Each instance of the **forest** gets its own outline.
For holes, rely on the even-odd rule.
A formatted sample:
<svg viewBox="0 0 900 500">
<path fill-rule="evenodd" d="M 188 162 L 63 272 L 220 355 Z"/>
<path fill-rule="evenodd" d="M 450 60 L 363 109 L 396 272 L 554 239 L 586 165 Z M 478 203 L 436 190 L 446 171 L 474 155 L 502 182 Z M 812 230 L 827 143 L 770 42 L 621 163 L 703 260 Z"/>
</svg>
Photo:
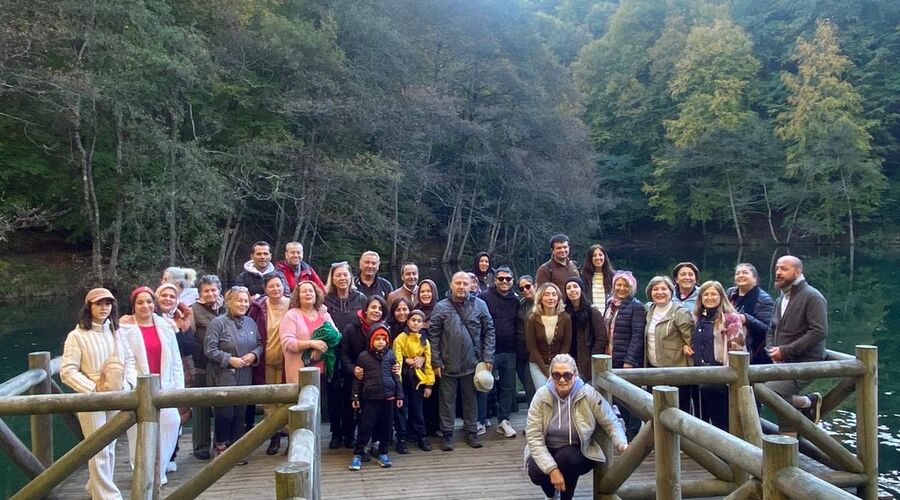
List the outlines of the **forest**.
<svg viewBox="0 0 900 500">
<path fill-rule="evenodd" d="M 14 238 L 20 229 L 48 229 L 89 250 L 93 279 L 111 283 L 126 273 L 178 263 L 200 266 L 224 275 L 245 257 L 248 242 L 265 238 L 278 248 L 295 239 L 319 253 L 344 257 L 372 247 L 394 264 L 435 248 L 443 262 L 462 261 L 477 250 L 513 257 L 562 229 L 581 241 L 647 232 L 697 241 L 716 234 L 732 242 L 851 244 L 880 241 L 900 218 L 893 206 L 900 193 L 900 60 L 900 2 L 893 0 L 221 0 L 0 0 L 0 239 Z"/>
</svg>

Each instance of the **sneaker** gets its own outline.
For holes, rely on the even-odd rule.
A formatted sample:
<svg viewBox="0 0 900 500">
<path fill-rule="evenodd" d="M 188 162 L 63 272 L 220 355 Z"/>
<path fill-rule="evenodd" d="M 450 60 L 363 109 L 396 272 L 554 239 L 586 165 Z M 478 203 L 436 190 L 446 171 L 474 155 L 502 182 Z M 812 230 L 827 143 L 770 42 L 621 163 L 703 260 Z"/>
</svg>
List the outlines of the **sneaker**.
<svg viewBox="0 0 900 500">
<path fill-rule="evenodd" d="M 376 462 L 380 464 L 382 468 L 390 468 L 392 465 L 391 461 L 388 455 L 386 454 L 381 454 L 376 458 Z"/>
<path fill-rule="evenodd" d="M 476 426 L 476 434 L 480 436 L 480 435 L 484 435 L 486 432 L 486 427 L 485 425 L 481 423 L 477 423 Z"/>
<path fill-rule="evenodd" d="M 417 440 L 417 444 L 420 449 L 427 452 L 432 451 L 432 447 L 430 443 L 427 438 L 421 438 Z"/>
<path fill-rule="evenodd" d="M 821 417 L 822 397 L 820 393 L 816 392 L 807 395 L 811 403 L 809 407 L 800 410 L 805 416 L 815 424 L 819 424 Z"/>
<path fill-rule="evenodd" d="M 349 465 L 348 469 L 351 470 L 356 471 L 361 469 L 362 458 L 361 455 L 354 455 Z"/>
<path fill-rule="evenodd" d="M 174 461 L 170 461 L 167 465 L 166 467 L 166 471 L 167 473 L 176 472 L 177 470 L 177 465 Z"/>
<path fill-rule="evenodd" d="M 409 451 L 406 443 L 405 440 L 402 440 L 397 442 L 396 446 L 396 450 L 398 454 L 409 454 Z"/>
<path fill-rule="evenodd" d="M 454 447 L 453 446 L 453 432 L 445 432 L 443 435 L 443 440 L 442 444 L 441 449 L 446 452 L 453 451 Z"/>
<path fill-rule="evenodd" d="M 504 434 L 506 438 L 516 438 L 517 433 L 512 427 L 508 420 L 504 419 L 505 420 L 501 420 L 496 430 L 497 433 Z"/>
<path fill-rule="evenodd" d="M 466 441 L 469 446 L 473 448 L 481 448 L 483 445 L 480 438 L 477 433 L 468 433 L 466 436 Z"/>
</svg>

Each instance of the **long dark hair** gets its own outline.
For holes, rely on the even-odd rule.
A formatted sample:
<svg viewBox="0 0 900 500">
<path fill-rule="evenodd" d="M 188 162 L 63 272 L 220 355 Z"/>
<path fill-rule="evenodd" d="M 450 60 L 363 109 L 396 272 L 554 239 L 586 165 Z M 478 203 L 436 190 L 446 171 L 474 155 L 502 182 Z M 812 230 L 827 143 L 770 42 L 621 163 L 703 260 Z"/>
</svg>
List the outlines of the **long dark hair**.
<svg viewBox="0 0 900 500">
<path fill-rule="evenodd" d="M 84 305 L 79 314 L 78 321 L 78 327 L 84 330 L 91 330 L 93 321 L 91 310 L 91 303 L 89 303 Z M 117 331 L 119 328 L 119 321 L 117 301 L 113 300 L 110 314 L 108 320 L 110 323 L 112 331 Z"/>
<path fill-rule="evenodd" d="M 584 280 L 592 280 L 593 276 L 596 271 L 593 264 L 592 259 L 593 254 L 596 250 L 600 250 L 604 256 L 604 260 L 600 270 L 603 274 L 604 280 L 604 287 L 607 295 L 611 294 L 612 284 L 612 277 L 615 271 L 608 253 L 602 245 L 595 244 L 590 246 L 586 254 L 582 270 L 582 275 Z"/>
<path fill-rule="evenodd" d="M 401 323 L 396 320 L 395 313 L 401 304 L 406 304 L 409 312 L 410 312 L 414 309 L 411 301 L 404 297 L 400 297 L 391 303 L 387 317 L 382 319 L 389 327 L 391 334 L 391 341 L 404 330 L 406 326 L 406 322 L 405 321 Z"/>
<path fill-rule="evenodd" d="M 591 307 L 589 299 L 585 296 L 585 288 L 581 279 L 576 277 L 569 277 L 566 282 L 566 286 L 570 283 L 575 283 L 580 287 L 581 295 L 577 310 L 565 291 L 562 291 L 565 305 L 565 309 L 572 319 L 573 323 L 573 330 L 576 328 L 586 324 L 590 329 L 592 324 L 591 319 Z"/>
</svg>

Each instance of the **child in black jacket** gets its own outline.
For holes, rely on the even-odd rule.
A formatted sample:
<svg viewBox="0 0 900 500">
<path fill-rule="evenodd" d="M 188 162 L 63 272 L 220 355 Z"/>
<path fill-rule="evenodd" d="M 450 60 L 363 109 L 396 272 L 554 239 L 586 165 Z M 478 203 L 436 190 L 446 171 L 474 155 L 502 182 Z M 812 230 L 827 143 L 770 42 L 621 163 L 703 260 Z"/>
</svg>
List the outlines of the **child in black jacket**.
<svg viewBox="0 0 900 500">
<path fill-rule="evenodd" d="M 387 452 L 392 437 L 393 409 L 403 407 L 403 391 L 399 376 L 393 373 L 393 367 L 397 361 L 390 347 L 390 335 L 388 329 L 382 322 L 371 326 L 368 351 L 361 353 L 357 359 L 357 366 L 362 368 L 364 372 L 362 380 L 354 379 L 352 390 L 352 404 L 354 409 L 361 409 L 361 413 L 353 457 L 349 469 L 358 471 L 361 467 L 362 455 L 369 439 L 380 442 L 376 461 L 384 468 L 391 467 L 391 462 Z"/>
</svg>

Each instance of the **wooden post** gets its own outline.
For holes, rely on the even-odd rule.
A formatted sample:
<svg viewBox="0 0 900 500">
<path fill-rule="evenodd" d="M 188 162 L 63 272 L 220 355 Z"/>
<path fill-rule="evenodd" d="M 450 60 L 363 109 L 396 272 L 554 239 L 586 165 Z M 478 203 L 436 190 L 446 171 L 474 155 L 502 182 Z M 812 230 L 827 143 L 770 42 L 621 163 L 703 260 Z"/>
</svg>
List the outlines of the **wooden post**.
<svg viewBox="0 0 900 500">
<path fill-rule="evenodd" d="M 798 441 L 793 437 L 781 435 L 769 435 L 763 437 L 763 472 L 762 477 L 763 497 L 767 500 L 790 500 L 777 487 L 775 480 L 778 472 L 785 468 L 797 466 L 798 456 Z"/>
<path fill-rule="evenodd" d="M 748 442 L 758 447 L 762 448 L 762 431 L 760 419 L 753 390 L 751 386 L 741 386 L 738 390 L 738 399 L 736 403 L 739 410 L 741 425 L 743 432 L 743 438 Z M 730 404 L 735 405 L 735 401 Z"/>
<path fill-rule="evenodd" d="M 39 476 L 27 484 L 18 492 L 9 499 L 12 500 L 28 500 L 47 497 L 54 488 L 72 475 L 78 468 L 83 466 L 91 458 L 135 423 L 135 417 L 133 412 L 119 412 L 84 440 L 81 441 L 67 453 L 58 459 Z"/>
<path fill-rule="evenodd" d="M 680 500 L 682 496 L 681 484 L 680 438 L 678 434 L 665 427 L 660 419 L 660 415 L 669 408 L 678 408 L 678 389 L 670 386 L 656 386 L 653 390 L 654 409 L 653 420 L 655 451 L 655 463 L 657 498 L 663 500 Z"/>
<path fill-rule="evenodd" d="M 742 425 L 739 402 L 740 396 L 739 397 L 740 389 L 749 385 L 749 362 L 750 356 L 748 352 L 736 351 L 729 351 L 728 356 L 729 366 L 736 376 L 736 381 L 728 385 L 729 405 L 728 404 L 729 432 L 733 435 L 742 439 L 746 439 L 745 433 Z M 749 479 L 749 475 L 744 471 L 732 465 L 734 476 L 734 482 L 736 486 L 740 486 Z"/>
<path fill-rule="evenodd" d="M 615 496 L 601 493 L 599 487 L 604 477 L 614 461 L 614 450 L 612 440 L 604 434 L 601 440 L 601 448 L 606 458 L 606 462 L 601 463 L 595 462 L 593 469 L 593 488 L 594 498 L 600 500 L 610 500 Z M 611 406 L 613 402 L 609 391 L 602 389 L 598 383 L 600 375 L 610 371 L 612 367 L 612 360 L 611 356 L 603 354 L 596 354 L 591 357 L 592 378 L 591 384 Z"/>
<path fill-rule="evenodd" d="M 310 464 L 305 462 L 288 462 L 277 466 L 275 470 L 276 478 L 275 483 L 277 500 L 294 500 L 300 498 L 304 498 L 301 493 L 305 491 L 310 491 Z"/>
<path fill-rule="evenodd" d="M 856 358 L 866 366 L 865 374 L 859 377 L 859 382 L 857 386 L 857 455 L 863 466 L 863 471 L 867 478 L 866 484 L 858 488 L 857 492 L 859 497 L 869 500 L 875 500 L 878 496 L 877 480 L 878 476 L 878 401 L 877 346 L 859 345 L 856 348 Z"/>
<path fill-rule="evenodd" d="M 52 415 L 30 415 L 31 437 L 31 449 L 36 458 L 46 467 L 53 463 L 53 438 Z M 45 371 L 46 375 L 45 379 L 31 388 L 30 394 L 52 394 L 52 374 L 50 366 L 51 354 L 46 351 L 28 353 L 28 369 L 41 369 Z"/>
<path fill-rule="evenodd" d="M 136 411 L 137 423 L 137 442 L 135 448 L 135 460 L 132 483 L 131 494 L 131 500 L 157 500 L 159 496 L 160 481 L 159 460 L 159 408 L 154 405 L 153 399 L 160 389 L 159 375 L 153 374 L 138 377 L 136 390 L 138 397 L 138 407 Z"/>
<path fill-rule="evenodd" d="M 316 367 L 305 367 L 300 369 L 298 378 L 300 391 L 302 392 L 305 386 L 316 386 L 317 392 L 321 391 L 320 381 L 321 379 L 321 373 Z M 312 489 L 313 495 L 311 500 L 320 500 L 320 492 L 318 486 L 320 483 L 321 468 L 315 462 L 312 466 L 312 472 L 311 474 L 314 487 Z M 320 432 L 321 424 L 321 395 L 318 402 L 316 401 L 313 420 L 314 427 L 309 428 L 318 436 Z M 318 438 L 315 442 L 315 460 L 318 461 L 321 456 L 321 444 Z"/>
</svg>

